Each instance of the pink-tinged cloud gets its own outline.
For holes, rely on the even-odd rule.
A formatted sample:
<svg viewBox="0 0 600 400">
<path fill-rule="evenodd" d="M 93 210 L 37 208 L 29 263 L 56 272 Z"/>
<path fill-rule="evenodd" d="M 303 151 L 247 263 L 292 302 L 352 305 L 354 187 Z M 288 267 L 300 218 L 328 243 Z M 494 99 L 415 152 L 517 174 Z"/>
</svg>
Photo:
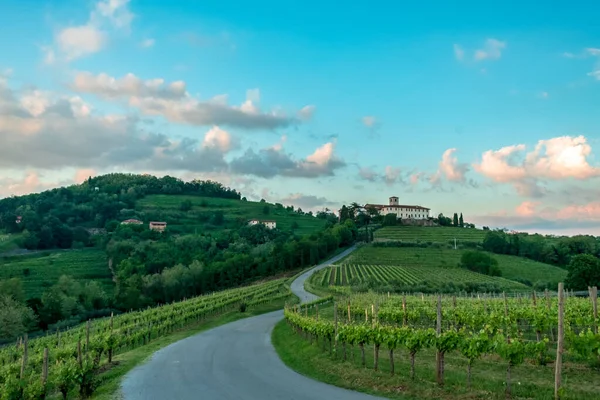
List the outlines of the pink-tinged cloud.
<svg viewBox="0 0 600 400">
<path fill-rule="evenodd" d="M 96 176 L 97 175 L 95 170 L 91 169 L 81 169 L 76 171 L 74 181 L 79 184 L 83 183 L 85 181 L 90 177 Z"/>
<path fill-rule="evenodd" d="M 516 207 L 515 211 L 517 215 L 521 216 L 528 217 L 532 216 L 536 214 L 536 207 L 537 207 L 542 203 L 538 202 L 525 201 L 518 206 Z"/>
</svg>

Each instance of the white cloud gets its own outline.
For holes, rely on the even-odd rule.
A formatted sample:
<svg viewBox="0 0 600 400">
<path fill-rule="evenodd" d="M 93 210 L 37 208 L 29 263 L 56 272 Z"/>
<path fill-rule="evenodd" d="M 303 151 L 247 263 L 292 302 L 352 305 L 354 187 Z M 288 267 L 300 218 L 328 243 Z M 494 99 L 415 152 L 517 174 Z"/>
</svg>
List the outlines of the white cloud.
<svg viewBox="0 0 600 400">
<path fill-rule="evenodd" d="M 80 25 L 68 26 L 55 33 L 53 45 L 41 47 L 44 54 L 44 62 L 48 64 L 52 64 L 58 61 L 69 62 L 101 51 L 108 43 L 109 32 L 112 30 L 129 30 L 133 15 L 128 8 L 129 0 L 107 0 L 105 1 L 98 1 L 91 12 L 87 23 Z"/>
<path fill-rule="evenodd" d="M 93 94 L 109 100 L 126 100 L 130 106 L 137 108 L 143 114 L 149 116 L 161 116 L 172 122 L 203 126 L 210 125 L 225 125 L 250 129 L 272 129 L 286 127 L 300 123 L 314 110 L 314 106 L 308 106 L 303 108 L 300 113 L 305 117 L 304 119 L 289 117 L 283 112 L 276 110 L 268 112 L 262 112 L 256 100 L 260 100 L 260 92 L 256 89 L 252 89 L 247 92 L 247 100 L 240 106 L 227 106 L 227 95 L 219 95 L 207 101 L 201 101 L 191 96 L 186 90 L 186 84 L 182 81 L 167 83 L 162 79 L 153 79 L 144 81 L 132 74 L 128 74 L 122 78 L 118 79 L 103 73 L 96 75 L 85 72 L 77 74 L 71 88 L 77 92 Z"/>
<path fill-rule="evenodd" d="M 155 39 L 149 38 L 144 40 L 140 43 L 140 44 L 141 47 L 145 48 L 149 48 L 154 46 L 155 44 Z"/>
<path fill-rule="evenodd" d="M 297 114 L 299 119 L 303 121 L 306 121 L 311 120 L 315 112 L 316 108 L 314 105 L 307 105 L 300 109 Z"/>
<path fill-rule="evenodd" d="M 586 180 L 596 177 L 600 177 L 600 166 L 592 166 L 587 159 L 591 156 L 592 149 L 584 136 L 563 136 L 539 141 L 531 152 L 525 153 L 526 146 L 522 144 L 503 147 L 498 150 L 489 150 L 483 153 L 481 162 L 473 165 L 476 171 L 495 182 L 513 184 L 520 194 L 529 196 L 541 193 L 542 189 L 538 186 L 539 182 L 545 180 L 554 181 L 570 179 L 581 180 Z"/>
<path fill-rule="evenodd" d="M 477 61 L 481 61 L 487 59 L 497 59 L 501 58 L 502 52 L 506 47 L 506 43 L 493 38 L 488 38 L 485 43 L 483 49 L 479 49 L 475 51 L 474 58 Z"/>
<path fill-rule="evenodd" d="M 375 117 L 373 116 L 365 116 L 362 118 L 362 122 L 366 127 L 373 128 L 377 121 Z"/>
<path fill-rule="evenodd" d="M 455 57 L 458 61 L 462 61 L 464 58 L 465 53 L 463 48 L 459 45 L 458 44 L 454 44 L 453 47 Z"/>
</svg>

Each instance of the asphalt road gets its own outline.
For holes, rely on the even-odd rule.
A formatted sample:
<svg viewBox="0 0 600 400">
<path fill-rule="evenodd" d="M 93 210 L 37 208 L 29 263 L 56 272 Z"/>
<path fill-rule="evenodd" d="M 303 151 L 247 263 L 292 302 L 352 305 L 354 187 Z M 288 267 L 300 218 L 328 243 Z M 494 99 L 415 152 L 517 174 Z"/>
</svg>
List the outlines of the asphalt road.
<svg viewBox="0 0 600 400">
<path fill-rule="evenodd" d="M 275 400 L 279 399 L 308 400 L 365 400 L 378 398 L 318 382 L 298 374 L 285 366 L 276 353 L 271 343 L 271 332 L 275 324 L 283 318 L 282 310 L 236 321 L 179 341 L 156 352 L 149 361 L 135 368 L 126 375 L 122 384 L 121 393 L 125 400 L 214 400 Z M 303 302 L 312 300 L 317 297 L 305 291 L 303 283 L 314 272 L 343 257 L 354 249 L 350 249 L 298 277 L 291 285 L 292 290 Z"/>
</svg>

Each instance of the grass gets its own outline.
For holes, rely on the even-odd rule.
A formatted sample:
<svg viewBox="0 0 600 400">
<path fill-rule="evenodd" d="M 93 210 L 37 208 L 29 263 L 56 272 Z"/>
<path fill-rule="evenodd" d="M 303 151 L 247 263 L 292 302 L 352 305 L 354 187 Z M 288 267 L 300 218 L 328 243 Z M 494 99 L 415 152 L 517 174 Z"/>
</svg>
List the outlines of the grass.
<svg viewBox="0 0 600 400">
<path fill-rule="evenodd" d="M 414 268 L 454 268 L 458 266 L 462 253 L 467 250 L 457 250 L 444 248 L 386 247 L 363 246 L 336 264 L 386 265 L 400 266 Z M 499 255 L 489 254 L 498 261 L 498 266 L 502 272 L 502 277 L 511 280 L 520 279 L 527 280 L 533 283 L 537 281 L 549 282 L 553 286 L 566 279 L 567 271 L 558 267 L 515 256 Z"/>
<path fill-rule="evenodd" d="M 299 373 L 319 381 L 345 388 L 393 399 L 505 399 L 506 362 L 494 357 L 489 357 L 475 362 L 472 371 L 473 387 L 469 390 L 466 386 L 466 359 L 457 353 L 450 353 L 445 355 L 445 386 L 441 389 L 435 382 L 435 352 L 431 350 L 419 352 L 415 360 L 416 378 L 413 382 L 409 377 L 410 365 L 407 351 L 402 349 L 394 352 L 394 358 L 396 374 L 391 377 L 388 351 L 382 347 L 380 354 L 380 371 L 373 371 L 373 346 L 366 346 L 366 369 L 360 365 L 360 352 L 358 348 L 347 347 L 348 360 L 343 362 L 341 347 L 335 357 L 322 348 L 323 343 L 313 344 L 299 335 L 283 320 L 276 325 L 272 334 L 272 343 L 283 362 L 289 367 Z M 525 364 L 512 368 L 512 386 L 513 398 L 546 399 L 553 399 L 554 383 L 554 368 L 552 364 L 543 367 L 530 364 Z M 597 376 L 598 372 L 581 366 L 565 363 L 563 367 L 563 383 L 565 391 L 564 399 L 586 399 L 596 398 L 600 388 L 600 381 Z"/>
<path fill-rule="evenodd" d="M 309 234 L 320 230 L 326 225 L 324 220 L 290 211 L 272 204 L 257 202 L 183 195 L 150 195 L 138 201 L 136 205 L 136 210 L 139 218 L 143 219 L 146 224 L 151 220 L 167 221 L 169 227 L 186 232 L 219 230 L 233 227 L 240 221 L 247 221 L 255 218 L 260 219 L 273 220 L 277 221 L 277 228 L 284 230 L 291 230 L 295 221 L 298 227 L 294 231 L 299 234 Z M 225 221 L 222 226 L 216 226 L 211 223 L 211 218 L 217 210 L 224 213 Z M 181 203 L 188 199 L 192 205 L 191 210 L 185 212 L 180 210 Z M 269 214 L 262 213 L 266 205 L 269 210 Z"/>
<path fill-rule="evenodd" d="M 384 227 L 374 232 L 374 236 L 375 240 L 407 241 L 412 242 L 420 241 L 425 242 L 442 242 L 446 243 L 455 239 L 459 242 L 461 241 L 478 242 L 482 242 L 487 231 L 477 229 L 448 227 L 431 227 L 409 226 L 396 226 L 394 227 Z"/>
<path fill-rule="evenodd" d="M 128 352 L 117 355 L 114 359 L 114 364 L 99 376 L 100 382 L 100 386 L 91 398 L 98 400 L 107 400 L 117 398 L 121 382 L 125 374 L 140 364 L 148 360 L 152 354 L 160 349 L 178 341 L 199 333 L 237 320 L 262 314 L 282 309 L 286 302 L 290 304 L 298 302 L 298 298 L 294 295 L 286 299 L 282 299 L 255 307 L 249 309 L 244 313 L 233 311 L 205 320 L 199 324 L 190 326 L 167 336 L 157 338 L 147 345 L 135 349 Z"/>
<path fill-rule="evenodd" d="M 104 251 L 93 248 L 87 249 L 43 252 L 26 255 L 0 258 L 0 279 L 9 279 L 15 277 L 21 278 L 27 298 L 40 297 L 46 289 L 56 283 L 61 275 L 69 275 L 78 280 L 97 280 L 109 295 L 114 291 L 114 285 Z"/>
</svg>

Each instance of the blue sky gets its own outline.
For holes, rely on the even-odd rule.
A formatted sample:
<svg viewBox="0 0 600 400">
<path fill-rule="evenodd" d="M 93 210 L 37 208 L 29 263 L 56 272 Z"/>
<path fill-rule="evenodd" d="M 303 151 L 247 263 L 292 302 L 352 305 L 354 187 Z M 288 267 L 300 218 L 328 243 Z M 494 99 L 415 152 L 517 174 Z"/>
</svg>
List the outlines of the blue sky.
<svg viewBox="0 0 600 400">
<path fill-rule="evenodd" d="M 5 88 L 0 95 L 8 112 L 0 113 L 0 140 L 8 144 L 0 155 L 0 196 L 39 190 L 75 180 L 86 174 L 116 171 L 149 172 L 220 180 L 254 198 L 293 203 L 307 209 L 338 208 L 343 202 L 385 202 L 389 195 L 399 195 L 401 202 L 431 207 L 434 213 L 462 212 L 476 223 L 526 230 L 600 232 L 599 161 L 593 157 L 600 144 L 600 71 L 600 33 L 591 2 L 570 2 L 568 6 L 540 7 L 538 2 L 458 3 L 434 2 L 409 6 L 394 2 L 344 4 L 310 0 L 288 4 L 273 1 L 243 2 L 150 1 L 146 0 L 55 1 L 7 0 L 1 5 L 0 24 L 9 35 L 0 36 L 0 79 Z M 71 115 L 51 113 L 61 100 L 77 113 Z M 488 152 L 503 148 L 507 157 Z"/>
</svg>

